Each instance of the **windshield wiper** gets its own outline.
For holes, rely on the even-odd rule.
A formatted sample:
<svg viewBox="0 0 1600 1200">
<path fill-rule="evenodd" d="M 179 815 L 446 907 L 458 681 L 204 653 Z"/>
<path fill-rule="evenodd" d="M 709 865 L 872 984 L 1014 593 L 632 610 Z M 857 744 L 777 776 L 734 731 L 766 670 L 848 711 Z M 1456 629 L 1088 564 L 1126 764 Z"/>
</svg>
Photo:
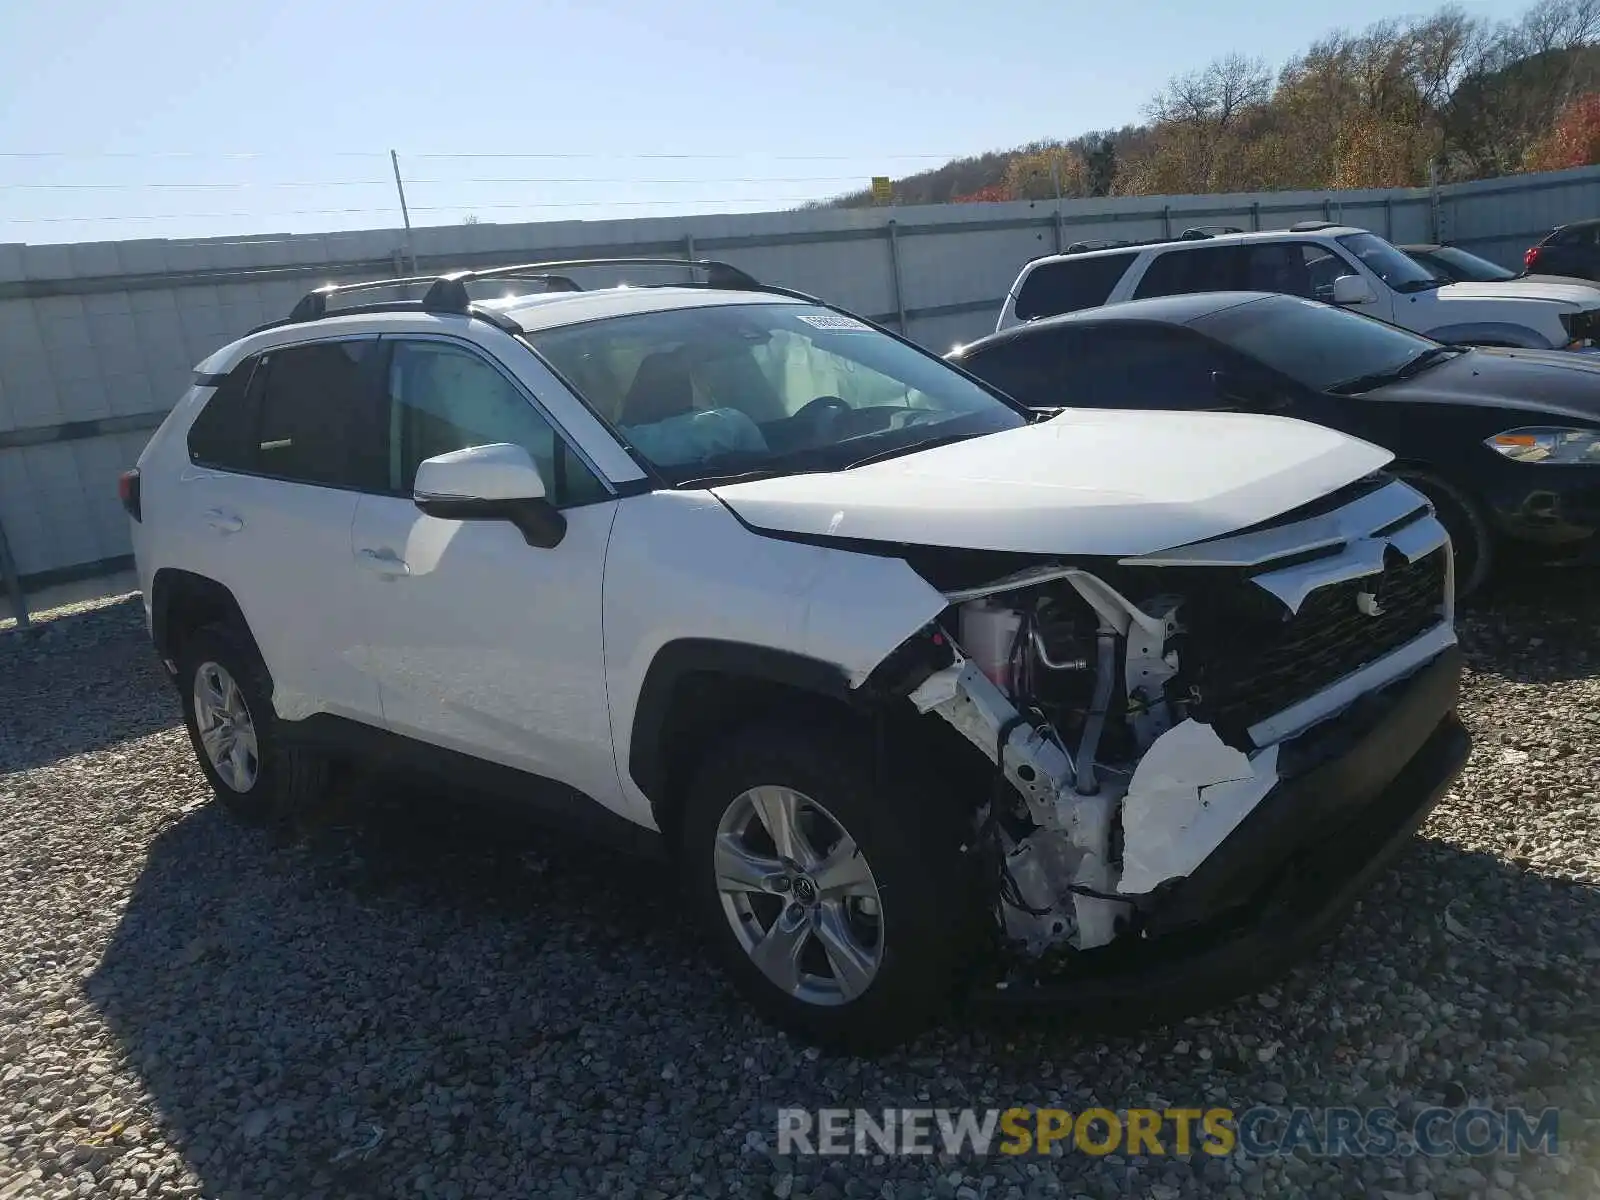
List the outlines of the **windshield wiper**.
<svg viewBox="0 0 1600 1200">
<path fill-rule="evenodd" d="M 1467 352 L 1468 347 L 1452 346 L 1436 346 L 1428 349 L 1397 367 L 1388 370 L 1373 372 L 1338 383 L 1327 389 L 1330 393 L 1345 395 L 1357 394 L 1373 390 L 1379 387 L 1413 377 L 1446 358 L 1452 358 Z"/>
<path fill-rule="evenodd" d="M 848 463 L 841 469 L 848 470 L 891 459 L 903 455 L 918 452 L 940 446 L 966 440 L 979 435 L 971 433 L 957 433 L 944 435 L 907 444 L 903 444 L 878 451 Z"/>
<path fill-rule="evenodd" d="M 809 472 L 795 471 L 787 471 L 774 467 L 762 467 L 733 472 L 715 473 L 692 477 L 676 482 L 673 486 L 680 489 L 713 487 L 753 481 L 791 474 L 803 474 Z"/>
<path fill-rule="evenodd" d="M 1435 290 L 1444 286 L 1446 281 L 1438 279 L 1430 278 L 1425 280 L 1411 280 L 1394 287 L 1394 291 L 1401 294 L 1412 294 L 1429 290 Z"/>
<path fill-rule="evenodd" d="M 1400 378 L 1409 378 L 1418 374 L 1445 359 L 1452 358 L 1468 352 L 1468 347 L 1443 345 L 1429 348 L 1399 368 L 1397 373 Z"/>
</svg>

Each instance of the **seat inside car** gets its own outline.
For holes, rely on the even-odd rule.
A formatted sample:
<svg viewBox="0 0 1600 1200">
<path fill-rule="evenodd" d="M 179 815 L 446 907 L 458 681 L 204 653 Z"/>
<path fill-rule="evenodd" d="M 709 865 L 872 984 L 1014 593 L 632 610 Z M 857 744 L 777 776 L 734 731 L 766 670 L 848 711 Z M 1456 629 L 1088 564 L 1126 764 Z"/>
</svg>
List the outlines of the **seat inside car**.
<svg viewBox="0 0 1600 1200">
<path fill-rule="evenodd" d="M 681 349 L 654 352 L 642 361 L 620 407 L 618 423 L 624 426 L 649 425 L 686 414 L 694 410 L 694 387 L 687 358 Z"/>
</svg>

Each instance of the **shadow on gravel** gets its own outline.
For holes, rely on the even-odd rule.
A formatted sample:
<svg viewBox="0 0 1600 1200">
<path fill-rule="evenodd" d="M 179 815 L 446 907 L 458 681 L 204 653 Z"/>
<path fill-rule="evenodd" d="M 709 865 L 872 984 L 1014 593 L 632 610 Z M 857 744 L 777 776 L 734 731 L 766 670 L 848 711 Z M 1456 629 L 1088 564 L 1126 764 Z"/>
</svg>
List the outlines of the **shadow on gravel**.
<svg viewBox="0 0 1600 1200">
<path fill-rule="evenodd" d="M 1591 678 L 1600 674 L 1600 569 L 1535 567 L 1519 569 L 1509 564 L 1458 609 L 1458 631 L 1471 666 L 1515 682 L 1538 683 Z"/>
<path fill-rule="evenodd" d="M 0 774 L 42 766 L 76 754 L 99 750 L 170 727 L 182 721 L 179 703 L 145 634 L 142 605 L 137 595 L 111 605 L 42 622 L 30 634 L 0 633 L 0 679 L 4 679 L 3 708 L 0 712 Z"/>
<path fill-rule="evenodd" d="M 159 833 L 115 935 L 87 989 L 163 1113 L 163 1135 L 183 1152 L 210 1195 L 529 1195 L 560 1178 L 583 1196 L 623 1169 L 629 1181 L 678 1194 L 692 1167 L 711 1179 L 748 1169 L 752 1195 L 765 1195 L 770 1164 L 752 1159 L 733 1127 L 770 1131 L 778 1105 L 928 1104 L 999 1104 L 1037 1100 L 1070 1071 L 1115 1105 L 1155 1090 L 1187 1104 L 1235 1074 L 1242 1088 L 1268 1070 L 1290 1090 L 1343 1076 L 1371 1049 L 1368 1032 L 1344 1022 L 1360 996 L 1422 994 L 1446 1039 L 1459 1027 L 1492 1048 L 1498 1039 L 1570 1037 L 1579 1063 L 1600 1056 L 1594 963 L 1572 953 L 1600 937 L 1600 894 L 1437 842 L 1421 841 L 1376 887 L 1336 944 L 1291 975 L 1268 1010 L 1252 998 L 1233 1008 L 1225 1023 L 1253 1031 L 1248 1043 L 1196 1062 L 1183 1039 L 1204 1039 L 1206 1019 L 1139 1037 L 1089 1038 L 1030 1021 L 942 1030 L 875 1064 L 812 1058 L 756 1022 L 707 967 L 663 870 L 563 841 L 435 795 L 419 805 L 395 795 L 351 800 L 343 819 L 300 844 L 275 846 L 206 807 Z M 1385 1087 L 1435 1104 L 1507 1091 L 1492 1055 L 1468 1061 L 1446 1040 L 1410 1058 L 1363 1066 L 1344 1103 L 1384 1103 Z M 1561 1103 L 1562 1073 L 1546 1054 L 1513 1081 L 1525 1103 Z M 1271 1068 L 1257 1051 L 1268 1042 L 1290 1047 Z"/>
</svg>

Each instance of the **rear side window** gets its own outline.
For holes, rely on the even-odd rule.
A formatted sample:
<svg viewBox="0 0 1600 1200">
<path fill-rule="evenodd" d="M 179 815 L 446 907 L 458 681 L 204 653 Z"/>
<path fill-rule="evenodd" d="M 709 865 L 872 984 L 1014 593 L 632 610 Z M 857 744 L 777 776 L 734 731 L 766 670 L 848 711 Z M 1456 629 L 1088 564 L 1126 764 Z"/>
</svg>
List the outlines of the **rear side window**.
<svg viewBox="0 0 1600 1200">
<path fill-rule="evenodd" d="M 376 347 L 375 339 L 322 342 L 272 351 L 263 356 L 253 388 L 260 394 L 256 433 L 256 472 L 296 482 L 339 487 L 359 486 L 352 465 L 348 435 L 363 399 L 363 363 Z"/>
<path fill-rule="evenodd" d="M 1086 333 L 1071 352 L 1064 349 L 1059 359 L 1062 376 L 1062 404 L 1100 408 L 1203 409 L 1219 407 L 1212 375 L 1216 370 L 1234 367 L 1233 361 L 1216 345 L 1186 330 L 1158 324 L 1103 325 Z"/>
<path fill-rule="evenodd" d="M 958 361 L 965 369 L 1025 405 L 1032 407 L 1054 407 L 1068 402 L 1062 397 L 1062 361 L 1076 350 L 1076 337 L 1071 331 L 1041 330 L 1024 337 L 1013 337 L 964 356 Z"/>
<path fill-rule="evenodd" d="M 193 463 L 224 470 L 253 471 L 255 412 L 250 384 L 259 359 L 251 357 L 240 364 L 222 380 L 191 426 L 187 441 L 189 456 Z"/>
<path fill-rule="evenodd" d="M 1134 298 L 1142 298 L 1236 289 L 1242 288 L 1247 269 L 1239 246 L 1222 246 L 1171 250 L 1158 255 L 1150 265 L 1134 292 Z"/>
<path fill-rule="evenodd" d="M 1017 319 L 1028 320 L 1070 312 L 1103 304 L 1117 283 L 1136 257 L 1136 253 L 1102 255 L 1043 263 L 1027 274 L 1017 294 L 1014 309 Z"/>
</svg>

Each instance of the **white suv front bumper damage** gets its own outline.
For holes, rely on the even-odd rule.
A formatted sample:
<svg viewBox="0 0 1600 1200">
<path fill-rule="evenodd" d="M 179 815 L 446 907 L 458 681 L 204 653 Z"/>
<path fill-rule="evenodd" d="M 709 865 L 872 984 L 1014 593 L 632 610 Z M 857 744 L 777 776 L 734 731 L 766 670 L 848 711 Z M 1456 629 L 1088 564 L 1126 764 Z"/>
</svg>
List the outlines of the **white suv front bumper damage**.
<svg viewBox="0 0 1600 1200">
<path fill-rule="evenodd" d="M 1007 933 L 1033 954 L 1065 944 L 1080 950 L 1102 946 L 1137 925 L 1140 908 L 1200 867 L 1280 784 L 1279 747 L 1431 662 L 1455 644 L 1451 579 L 1447 566 L 1435 624 L 1425 632 L 1249 726 L 1249 746 L 1230 745 L 1206 722 L 1152 709 L 1127 716 L 1145 750 L 1133 763 L 1094 763 L 1095 746 L 1089 736 L 1070 750 L 1057 731 L 1018 711 L 1010 696 L 957 649 L 953 663 L 927 678 L 909 697 L 919 711 L 940 716 L 999 768 L 1020 798 L 1034 829 L 1028 837 L 1006 840 L 1006 870 L 1017 899 L 1002 905 Z M 1122 565 L 1240 568 L 1292 613 L 1322 587 L 1373 578 L 1373 590 L 1356 592 L 1357 603 L 1381 611 L 1381 577 L 1386 561 L 1414 562 L 1448 547 L 1447 536 L 1418 493 L 1394 482 L 1329 513 L 1130 561 Z M 1070 585 L 1121 644 L 1125 694 L 1170 680 L 1180 665 L 1170 644 L 1183 625 L 1182 602 L 1158 614 L 1141 610 L 1094 574 L 1074 567 L 1053 567 L 947 595 L 955 604 L 1060 579 Z"/>
</svg>

